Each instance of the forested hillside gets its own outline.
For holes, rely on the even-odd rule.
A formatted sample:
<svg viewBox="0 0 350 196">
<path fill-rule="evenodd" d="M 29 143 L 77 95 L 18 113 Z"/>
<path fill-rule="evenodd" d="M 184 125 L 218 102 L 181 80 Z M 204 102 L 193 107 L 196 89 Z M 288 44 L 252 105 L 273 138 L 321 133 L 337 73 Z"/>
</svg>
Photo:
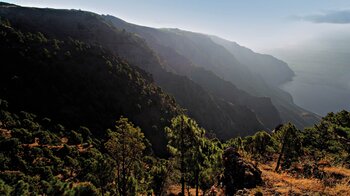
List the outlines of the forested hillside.
<svg viewBox="0 0 350 196">
<path fill-rule="evenodd" d="M 350 191 L 348 183 L 350 179 L 350 161 L 349 157 L 350 137 L 350 114 L 346 111 L 328 114 L 321 123 L 301 131 L 291 124 L 282 125 L 272 133 L 261 131 L 252 136 L 234 138 L 224 143 L 205 137 L 206 131 L 198 126 L 196 122 L 183 115 L 174 118 L 166 129 L 170 159 L 158 159 L 150 150 L 150 144 L 143 135 L 144 130 L 135 126 L 130 120 L 122 117 L 102 135 L 92 134 L 97 130 L 90 130 L 86 127 L 70 129 L 49 119 L 26 112 L 13 113 L 8 111 L 13 106 L 4 100 L 0 100 L 0 194 L 5 195 L 120 195 L 153 194 L 158 195 L 183 193 L 201 195 L 212 193 L 230 195 L 238 194 L 261 195 L 272 195 L 276 194 L 289 195 L 301 194 L 314 195 L 347 195 Z"/>
<path fill-rule="evenodd" d="M 182 111 L 173 98 L 163 93 L 161 89 L 154 84 L 151 77 L 143 71 L 133 67 L 112 55 L 101 47 L 90 45 L 74 39 L 61 40 L 47 38 L 41 33 L 22 32 L 12 27 L 8 21 L 1 21 L 0 50 L 3 62 L 0 68 L 0 93 L 2 98 L 11 101 L 14 111 L 27 110 L 43 116 L 47 116 L 72 128 L 82 125 L 93 129 L 97 135 L 104 134 L 103 130 L 111 126 L 117 118 L 122 115 L 128 117 L 145 130 L 145 134 L 156 147 L 157 152 L 164 154 L 166 141 L 163 127 L 169 123 L 171 119 Z"/>
<path fill-rule="evenodd" d="M 35 32 L 39 32 L 51 39 L 67 40 L 69 37 L 93 45 L 100 45 L 111 52 L 114 55 L 122 58 L 132 65 L 140 68 L 152 74 L 155 82 L 158 85 L 166 92 L 175 97 L 176 102 L 185 109 L 187 110 L 188 115 L 195 119 L 204 127 L 209 130 L 213 130 L 218 137 L 224 139 L 239 135 L 248 135 L 253 133 L 257 130 L 265 128 L 269 130 L 281 122 L 280 118 L 273 105 L 265 98 L 242 97 L 240 100 L 253 100 L 261 106 L 257 107 L 249 107 L 255 103 L 248 103 L 237 101 L 231 95 L 230 100 L 224 99 L 218 94 L 209 89 L 213 87 L 203 87 L 195 81 L 183 76 L 178 75 L 167 71 L 166 64 L 161 63 L 158 56 L 150 49 L 145 41 L 138 36 L 125 30 L 116 28 L 109 24 L 100 16 L 96 14 L 88 12 L 75 10 L 62 10 L 31 8 L 17 7 L 6 7 L 4 6 L 0 8 L 0 16 L 9 20 L 14 27 L 24 31 Z M 237 91 L 236 95 L 241 94 L 232 84 L 227 93 L 233 93 Z M 208 74 L 208 72 L 204 71 L 198 73 Z M 268 110 L 263 110 L 265 106 Z"/>
</svg>

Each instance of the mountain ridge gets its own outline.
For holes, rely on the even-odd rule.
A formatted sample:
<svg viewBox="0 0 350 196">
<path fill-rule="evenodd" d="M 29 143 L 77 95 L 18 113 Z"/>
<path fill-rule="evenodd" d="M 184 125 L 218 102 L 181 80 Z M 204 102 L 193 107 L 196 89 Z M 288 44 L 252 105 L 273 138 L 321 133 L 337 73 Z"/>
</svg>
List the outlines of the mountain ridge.
<svg viewBox="0 0 350 196">
<path fill-rule="evenodd" d="M 174 99 L 162 91 L 143 70 L 132 66 L 115 57 L 111 53 L 100 47 L 87 44 L 77 40 L 69 39 L 64 41 L 47 38 L 44 34 L 21 31 L 7 25 L 1 25 L 0 49 L 4 62 L 0 67 L 0 94 L 2 99 L 10 100 L 13 104 L 12 108 L 16 111 L 21 111 L 25 110 L 49 117 L 56 121 L 63 123 L 72 129 L 82 125 L 96 130 L 95 135 L 100 136 L 106 134 L 104 130 L 112 126 L 117 118 L 124 115 L 133 120 L 138 126 L 143 128 L 146 136 L 154 146 L 154 150 L 159 156 L 167 155 L 165 134 L 163 129 L 174 116 L 181 113 L 181 108 L 176 104 Z"/>
<path fill-rule="evenodd" d="M 267 97 L 254 97 L 247 93 L 239 89 L 231 83 L 215 75 L 212 71 L 199 66 L 195 64 L 190 60 L 180 54 L 172 48 L 159 44 L 155 41 L 155 37 L 162 34 L 163 29 L 159 30 L 147 27 L 130 24 L 120 19 L 107 15 L 107 20 L 116 19 L 110 22 L 115 23 L 116 27 L 140 34 L 140 36 L 144 37 L 151 48 L 155 50 L 163 61 L 167 64 L 168 69 L 178 74 L 187 76 L 195 82 L 202 86 L 202 87 L 215 95 L 235 104 L 245 105 L 252 110 L 257 113 L 257 116 L 267 129 L 273 129 L 278 124 L 282 122 L 277 111 Z M 202 77 L 214 78 L 214 81 L 198 79 L 202 73 Z M 268 108 L 268 110 L 263 110 L 259 108 L 257 103 L 260 103 L 264 107 Z M 214 89 L 218 87 L 223 90 L 219 91 Z M 224 84 L 224 88 L 217 84 Z M 265 111 L 270 111 L 269 115 Z M 141 26 L 141 29 L 137 28 Z M 154 33 L 154 38 L 152 35 Z"/>
<path fill-rule="evenodd" d="M 277 107 L 278 114 L 274 116 L 281 116 L 283 122 L 293 121 L 299 127 L 310 126 L 319 120 L 318 116 L 295 105 L 293 102 L 291 95 L 281 90 L 276 84 L 270 85 L 265 81 L 263 76 L 256 73 L 252 73 L 249 68 L 245 65 L 238 62 L 234 55 L 223 46 L 215 43 L 209 35 L 169 28 L 165 29 L 159 29 L 141 26 L 128 23 L 121 19 L 106 15 L 105 17 L 111 21 L 115 26 L 135 33 L 144 38 L 151 47 L 165 60 L 170 60 L 170 69 L 182 75 L 186 75 L 191 79 L 191 71 L 193 67 L 205 69 L 220 77 L 220 79 L 228 81 L 252 95 L 259 97 L 271 97 L 273 105 Z M 216 65 L 216 69 L 209 60 L 202 60 L 212 58 L 221 59 L 221 66 Z M 213 44 L 218 49 L 225 52 L 220 55 L 215 55 L 219 52 L 210 53 L 207 48 L 213 48 Z M 287 69 L 289 76 L 283 81 L 287 81 L 295 74 Z M 202 45 L 206 44 L 209 46 L 196 48 L 193 46 L 198 45 Z M 236 69 L 237 66 L 244 70 L 243 73 Z M 195 39 L 199 38 L 199 40 L 193 41 L 190 36 L 195 36 Z M 226 63 L 221 57 L 223 54 L 225 59 L 229 59 Z M 202 61 L 204 61 L 208 64 L 203 66 Z M 287 66 L 284 62 L 282 66 Z M 253 53 L 258 56 L 261 54 Z M 209 43 L 201 43 L 205 41 Z M 281 62 L 279 59 L 275 61 Z M 233 63 L 234 67 L 230 67 Z M 203 53 L 202 50 L 207 51 Z M 192 57 L 197 55 L 199 57 Z"/>
<path fill-rule="evenodd" d="M 181 103 L 183 107 L 187 109 L 189 115 L 197 120 L 201 125 L 209 130 L 215 130 L 219 138 L 226 139 L 234 136 L 251 134 L 258 130 L 265 128 L 256 117 L 255 113 L 246 107 L 228 104 L 227 101 L 219 99 L 209 93 L 203 89 L 197 84 L 190 80 L 169 72 L 165 71 L 164 65 L 160 63 L 159 59 L 143 40 L 129 32 L 124 30 L 115 28 L 110 25 L 98 15 L 93 13 L 76 10 L 63 10 L 32 8 L 18 7 L 7 8 L 2 7 L 0 10 L 0 16 L 8 19 L 14 25 L 26 30 L 43 33 L 50 38 L 64 39 L 68 36 L 74 39 L 81 40 L 90 44 L 101 45 L 112 52 L 112 54 L 127 60 L 132 65 L 138 67 L 151 73 L 156 83 L 162 87 L 166 92 L 172 95 L 177 95 L 177 102 Z M 178 88 L 187 90 L 178 96 Z M 197 94 L 193 92 L 201 92 Z"/>
</svg>

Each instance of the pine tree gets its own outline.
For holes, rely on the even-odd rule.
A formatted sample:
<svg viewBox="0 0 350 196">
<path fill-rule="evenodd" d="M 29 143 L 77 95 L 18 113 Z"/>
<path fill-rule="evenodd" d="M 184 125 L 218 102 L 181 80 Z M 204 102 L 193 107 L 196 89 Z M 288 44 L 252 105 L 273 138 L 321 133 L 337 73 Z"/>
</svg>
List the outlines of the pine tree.
<svg viewBox="0 0 350 196">
<path fill-rule="evenodd" d="M 287 169 L 291 164 L 291 163 L 295 161 L 301 156 L 303 148 L 302 147 L 302 135 L 301 131 L 296 128 L 295 126 L 290 123 L 289 123 L 285 125 L 276 133 L 275 137 L 279 138 L 281 142 L 281 150 L 278 158 L 277 163 L 275 170 L 276 171 L 278 171 L 283 157 L 284 160 L 282 166 Z"/>
<path fill-rule="evenodd" d="M 120 195 L 126 195 L 135 194 L 135 173 L 136 175 L 135 167 L 142 163 L 143 152 L 145 149 L 144 139 L 145 141 L 144 135 L 138 127 L 134 127 L 134 125 L 125 118 L 121 117 L 116 123 L 114 130 L 109 132 L 110 139 L 105 143 L 105 147 L 111 156 L 115 159 L 116 163 L 116 175 L 118 187 L 118 191 Z"/>
<path fill-rule="evenodd" d="M 181 176 L 181 191 L 184 196 L 185 187 L 186 175 L 188 181 L 192 180 L 188 178 L 194 179 L 198 194 L 199 176 L 203 162 L 204 162 L 205 156 L 202 152 L 203 140 L 205 132 L 204 129 L 200 128 L 197 123 L 193 120 L 184 115 L 181 115 L 174 118 L 171 123 L 171 126 L 166 128 L 167 135 L 169 140 L 168 146 L 170 153 L 174 156 L 179 159 Z"/>
</svg>

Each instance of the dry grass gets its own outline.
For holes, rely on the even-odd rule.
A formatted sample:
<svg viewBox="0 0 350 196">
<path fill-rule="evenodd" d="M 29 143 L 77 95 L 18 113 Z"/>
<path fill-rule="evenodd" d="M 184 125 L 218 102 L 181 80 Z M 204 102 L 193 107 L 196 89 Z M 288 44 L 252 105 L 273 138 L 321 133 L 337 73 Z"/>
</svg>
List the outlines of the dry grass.
<svg viewBox="0 0 350 196">
<path fill-rule="evenodd" d="M 179 185 L 172 185 L 170 186 L 169 187 L 167 193 L 167 195 L 173 194 L 176 195 L 181 192 L 181 186 Z M 195 189 L 191 188 L 190 191 L 190 195 L 195 195 Z M 186 188 L 185 190 L 185 195 L 188 195 Z"/>
<path fill-rule="evenodd" d="M 259 192 L 265 195 L 329 195 L 350 196 L 350 170 L 342 167 L 326 167 L 322 169 L 328 177 L 324 180 L 320 180 L 315 178 L 307 178 L 297 177 L 294 175 L 284 172 L 280 173 L 274 172 L 275 164 L 273 163 L 269 164 L 263 164 L 259 165 L 259 168 L 262 172 L 262 177 L 265 185 L 252 189 L 248 190 L 247 195 L 253 195 Z M 176 195 L 181 191 L 181 187 L 179 185 L 169 186 L 168 194 L 172 193 Z M 195 188 L 190 190 L 191 195 L 195 195 Z M 327 185 L 326 181 L 331 181 L 333 185 Z M 224 195 L 222 191 L 217 195 Z"/>
<path fill-rule="evenodd" d="M 61 138 L 61 144 L 57 145 L 54 145 L 40 144 L 40 142 L 39 138 L 35 138 L 33 143 L 27 144 L 22 144 L 23 147 L 33 148 L 36 147 L 44 147 L 50 149 L 60 149 L 64 147 L 64 143 L 65 145 L 68 141 L 68 139 L 66 138 Z M 79 152 L 83 153 L 87 151 L 88 150 L 94 146 L 90 144 L 79 144 L 75 145 L 67 145 L 72 148 L 77 148 Z"/>
<path fill-rule="evenodd" d="M 350 169 L 348 169 L 341 167 L 327 167 L 323 169 L 328 175 L 331 179 L 332 177 L 336 183 L 335 186 L 330 187 L 326 187 L 325 192 L 329 194 L 330 195 L 350 195 Z"/>
<path fill-rule="evenodd" d="M 265 186 L 261 188 L 263 188 L 263 190 L 268 190 L 265 192 L 270 193 L 280 193 L 286 195 L 293 193 L 294 194 L 304 194 L 312 192 L 319 192 L 323 187 L 323 183 L 316 179 L 296 178 L 286 173 L 280 173 L 274 172 L 273 167 L 268 165 L 263 165 L 259 167 L 262 171 L 262 175 L 264 182 L 265 180 Z"/>
<path fill-rule="evenodd" d="M 181 186 L 179 185 L 173 185 L 169 186 L 169 187 L 167 191 L 167 195 L 172 195 L 170 194 L 177 195 L 181 192 Z M 189 190 L 190 194 L 189 195 L 186 188 L 185 190 L 185 195 L 188 196 L 194 196 L 196 191 L 194 188 L 192 188 Z M 222 189 L 217 189 L 217 196 L 223 196 L 225 195 Z M 202 190 L 199 190 L 199 195 L 202 196 L 203 194 Z M 206 196 L 208 194 L 207 192 Z"/>
<path fill-rule="evenodd" d="M 327 167 L 322 170 L 330 177 L 326 180 L 334 182 L 334 186 L 326 186 L 323 181 L 315 178 L 299 178 L 291 175 L 287 173 L 278 173 L 274 171 L 274 164 L 270 165 L 260 165 L 259 167 L 262 171 L 262 175 L 265 185 L 251 190 L 249 194 L 253 194 L 260 191 L 264 195 L 282 194 L 283 195 L 346 195 L 350 195 L 350 170 L 345 168 L 339 167 Z M 335 174 L 342 179 L 341 180 L 331 177 Z"/>
<path fill-rule="evenodd" d="M 10 130 L 0 128 L 0 133 L 3 137 L 7 139 L 10 138 L 11 138 L 11 131 L 8 131 Z"/>
<path fill-rule="evenodd" d="M 350 185 L 344 184 L 338 184 L 334 187 L 326 187 L 325 192 L 328 195 L 332 195 L 345 196 L 349 196 L 350 194 Z"/>
<path fill-rule="evenodd" d="M 327 173 L 336 174 L 340 175 L 346 178 L 349 177 L 350 179 L 350 169 L 342 168 L 344 167 L 326 167 L 322 170 L 325 171 Z"/>
<path fill-rule="evenodd" d="M 94 185 L 90 182 L 74 182 L 72 185 L 72 187 L 83 186 L 89 186 Z"/>
</svg>

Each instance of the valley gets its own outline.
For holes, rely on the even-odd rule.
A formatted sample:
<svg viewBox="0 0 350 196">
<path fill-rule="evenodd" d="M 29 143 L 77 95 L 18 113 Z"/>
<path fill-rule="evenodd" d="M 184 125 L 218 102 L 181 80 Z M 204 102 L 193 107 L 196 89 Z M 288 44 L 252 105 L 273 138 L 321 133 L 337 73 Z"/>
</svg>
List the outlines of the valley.
<svg viewBox="0 0 350 196">
<path fill-rule="evenodd" d="M 156 28 L 131 23 L 110 14 L 74 9 L 32 7 L 0 2 L 0 133 L 0 195 L 115 195 L 119 196 L 138 195 L 229 195 L 350 195 L 350 118 L 348 78 L 347 53 L 330 59 L 325 53 L 309 54 L 312 50 L 298 51 L 279 50 L 266 54 L 256 52 L 235 42 L 214 35 L 173 28 Z"/>
</svg>

